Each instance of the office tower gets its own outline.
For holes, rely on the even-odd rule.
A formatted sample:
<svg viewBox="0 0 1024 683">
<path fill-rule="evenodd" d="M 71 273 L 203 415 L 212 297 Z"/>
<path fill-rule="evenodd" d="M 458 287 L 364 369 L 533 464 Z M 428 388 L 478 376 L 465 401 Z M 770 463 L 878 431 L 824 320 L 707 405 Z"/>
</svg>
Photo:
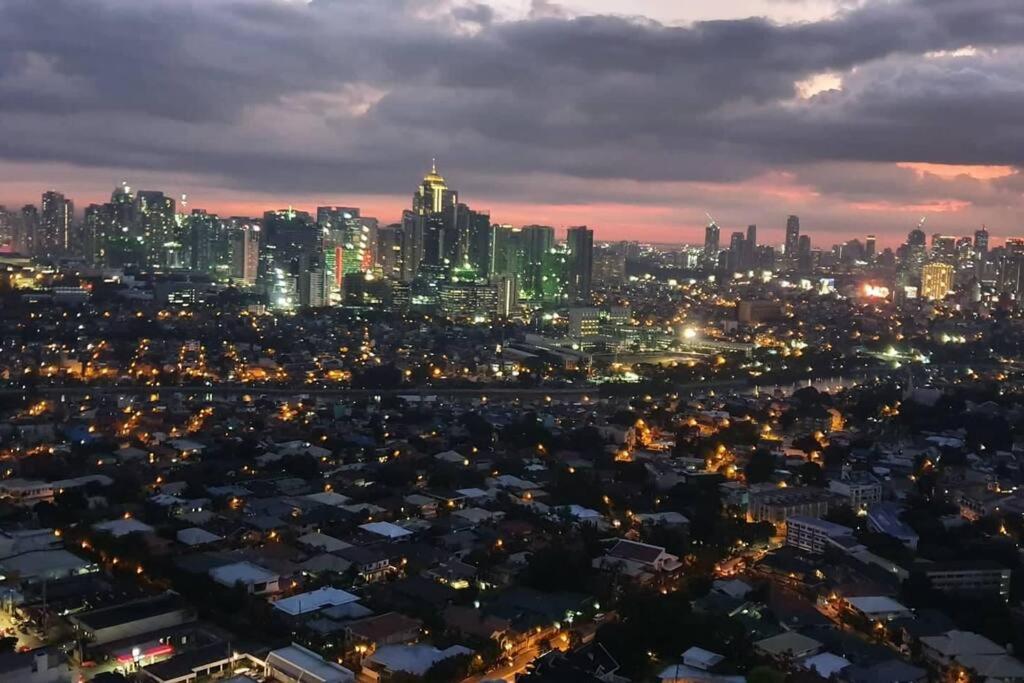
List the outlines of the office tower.
<svg viewBox="0 0 1024 683">
<path fill-rule="evenodd" d="M 454 320 L 470 320 L 479 321 L 490 320 L 498 311 L 498 287 L 490 283 L 470 267 L 457 267 L 452 269 L 451 276 L 448 280 L 440 284 L 438 301 L 441 312 L 447 317 Z"/>
<path fill-rule="evenodd" d="M 403 273 L 403 253 L 404 231 L 401 224 L 393 224 L 379 229 L 377 233 L 377 257 L 376 264 L 384 277 L 396 280 L 404 280 Z"/>
<path fill-rule="evenodd" d="M 221 221 L 217 215 L 208 213 L 202 209 L 194 209 L 184 218 L 184 226 L 188 244 L 189 266 L 191 270 L 207 274 L 214 274 L 218 265 L 225 265 L 223 261 L 228 252 L 228 246 L 221 229 Z"/>
<path fill-rule="evenodd" d="M 566 246 L 561 245 L 553 247 L 544 254 L 541 281 L 541 300 L 547 303 L 553 303 L 562 304 L 568 302 L 570 287 L 570 268 L 571 256 Z"/>
<path fill-rule="evenodd" d="M 414 211 L 403 211 L 401 224 L 403 241 L 402 246 L 403 257 L 402 264 L 402 282 L 409 282 L 415 277 L 419 269 L 422 259 L 426 226 L 426 217 L 418 214 Z"/>
<path fill-rule="evenodd" d="M 984 225 L 981 229 L 975 231 L 974 236 L 974 246 L 976 257 L 984 261 L 988 254 L 989 246 L 989 233 Z"/>
<path fill-rule="evenodd" d="M 469 218 L 469 230 L 467 251 L 465 260 L 482 276 L 487 277 L 491 275 L 493 239 L 493 231 L 489 212 L 471 211 Z"/>
<path fill-rule="evenodd" d="M 619 250 L 612 247 L 606 246 L 596 250 L 594 256 L 593 281 L 605 286 L 620 286 L 626 281 L 626 266 L 625 255 Z"/>
<path fill-rule="evenodd" d="M 939 234 L 933 234 L 931 241 L 931 251 L 930 258 L 934 261 L 939 261 L 950 264 L 955 263 L 956 255 L 956 238 L 952 236 L 948 236 Z"/>
<path fill-rule="evenodd" d="M 865 259 L 868 263 L 872 263 L 875 261 L 877 248 L 876 235 L 870 234 L 866 236 L 865 251 Z"/>
<path fill-rule="evenodd" d="M 160 191 L 139 190 L 135 195 L 132 208 L 133 228 L 131 232 L 133 239 L 137 241 L 140 247 L 140 256 L 143 264 L 150 268 L 168 268 L 173 266 L 174 255 L 180 252 L 182 246 L 178 233 L 174 199 L 166 196 Z"/>
<path fill-rule="evenodd" d="M 525 266 L 524 240 L 522 230 L 508 225 L 495 225 L 493 230 L 490 274 L 498 276 L 521 277 Z"/>
<path fill-rule="evenodd" d="M 921 297 L 933 300 L 942 299 L 952 291 L 954 269 L 952 265 L 941 262 L 933 262 L 923 266 L 921 277 Z"/>
<path fill-rule="evenodd" d="M 432 163 L 431 171 L 425 175 L 422 182 L 413 196 L 412 209 L 415 214 L 423 218 L 417 263 L 440 267 L 446 265 L 455 254 L 458 230 L 457 226 L 461 212 L 458 206 L 458 192 L 448 188 L 445 179 L 437 173 L 436 163 Z"/>
<path fill-rule="evenodd" d="M 259 270 L 260 244 L 261 227 L 259 219 L 240 217 L 233 217 L 227 220 L 227 231 L 229 235 L 231 271 L 231 278 L 245 286 L 252 286 L 256 284 Z"/>
<path fill-rule="evenodd" d="M 445 209 L 458 203 L 458 195 L 457 191 L 449 189 L 444 178 L 437 173 L 436 162 L 432 162 L 431 171 L 425 175 L 421 184 L 413 195 L 413 210 L 421 215 L 439 214 L 443 213 Z"/>
<path fill-rule="evenodd" d="M 811 240 L 810 235 L 801 235 L 798 239 L 796 261 L 796 265 L 799 271 L 803 273 L 810 273 L 814 268 Z"/>
<path fill-rule="evenodd" d="M 800 221 L 798 216 L 794 215 L 790 215 L 787 220 L 784 247 L 786 261 L 787 260 L 793 265 L 798 258 L 798 249 L 800 234 Z"/>
<path fill-rule="evenodd" d="M 742 266 L 744 268 L 753 268 L 757 266 L 757 227 L 754 223 L 747 226 L 746 238 L 744 243 L 745 253 Z"/>
<path fill-rule="evenodd" d="M 294 308 L 299 302 L 299 277 L 315 266 L 319 268 L 322 251 L 321 231 L 315 224 L 309 213 L 289 209 L 265 212 L 263 220 L 261 259 L 258 279 L 267 293 L 271 307 L 287 309 Z"/>
<path fill-rule="evenodd" d="M 570 256 L 569 269 L 569 297 L 572 302 L 586 303 L 590 301 L 592 285 L 593 269 L 593 231 L 585 226 L 568 228 L 566 244 Z"/>
<path fill-rule="evenodd" d="M 544 299 L 545 283 L 546 270 L 550 270 L 552 262 L 550 256 L 555 244 L 555 232 L 553 227 L 533 225 L 521 228 L 523 254 L 521 287 L 527 299 L 538 301 Z"/>
<path fill-rule="evenodd" d="M 1024 253 L 1017 253 L 1007 252 L 1001 260 L 998 280 L 1000 292 L 1015 295 L 1019 301 L 1024 295 Z"/>
<path fill-rule="evenodd" d="M 728 250 L 727 269 L 731 271 L 739 270 L 743 268 L 744 255 L 746 254 L 744 233 L 740 232 L 733 232 L 730 239 L 730 245 Z"/>
<path fill-rule="evenodd" d="M 7 210 L 6 206 L 0 205 L 0 253 L 10 253 L 15 251 L 16 227 L 16 222 L 14 214 Z"/>
<path fill-rule="evenodd" d="M 71 246 L 72 237 L 71 233 L 73 217 L 73 208 L 71 202 L 61 193 L 54 191 L 47 191 L 42 194 L 41 201 L 40 223 L 35 248 L 37 254 L 49 257 L 66 254 Z"/>
<path fill-rule="evenodd" d="M 974 246 L 971 238 L 965 236 L 957 239 L 955 243 L 955 265 L 958 270 L 964 270 L 969 268 L 973 268 L 975 260 Z"/>
<path fill-rule="evenodd" d="M 1024 238 L 1006 238 L 1004 246 L 1005 252 L 1011 254 L 1024 254 Z"/>
<path fill-rule="evenodd" d="M 712 267 L 717 263 L 718 256 L 720 249 L 720 229 L 715 222 L 710 222 L 705 229 L 703 256 L 706 264 Z"/>
<path fill-rule="evenodd" d="M 40 226 L 40 218 L 38 210 L 34 205 L 28 204 L 22 207 L 20 214 L 20 218 L 19 225 L 20 231 L 17 251 L 25 255 L 34 255 L 38 253 L 38 245 Z"/>
<path fill-rule="evenodd" d="M 333 288 L 324 269 L 318 264 L 314 263 L 298 276 L 298 300 L 299 306 L 317 308 L 329 305 L 330 292 Z"/>
</svg>

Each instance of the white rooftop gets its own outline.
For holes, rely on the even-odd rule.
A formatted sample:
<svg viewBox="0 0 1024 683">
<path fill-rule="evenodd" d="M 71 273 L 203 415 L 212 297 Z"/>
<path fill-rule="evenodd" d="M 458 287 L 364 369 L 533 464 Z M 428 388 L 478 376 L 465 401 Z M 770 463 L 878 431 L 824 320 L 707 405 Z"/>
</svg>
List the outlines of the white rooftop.
<svg viewBox="0 0 1024 683">
<path fill-rule="evenodd" d="M 282 599 L 273 604 L 276 609 L 293 616 L 317 611 L 324 608 L 352 603 L 358 601 L 358 597 L 345 591 L 331 587 L 323 587 L 316 590 Z"/>
<path fill-rule="evenodd" d="M 472 650 L 462 646 L 454 645 L 442 651 L 430 645 L 418 644 L 414 645 L 387 645 L 377 649 L 367 661 L 379 664 L 391 671 L 401 671 L 416 675 L 422 675 L 436 663 L 454 656 L 465 654 L 472 654 Z"/>
<path fill-rule="evenodd" d="M 115 537 L 119 537 L 134 533 L 149 533 L 154 531 L 153 527 L 133 518 L 126 519 L 117 519 L 94 524 L 93 528 L 99 531 L 108 533 Z"/>
<path fill-rule="evenodd" d="M 349 502 L 350 498 L 341 494 L 331 491 L 325 491 L 323 492 L 315 493 L 304 496 L 305 499 L 325 505 L 337 507 L 343 506 Z"/>
<path fill-rule="evenodd" d="M 881 614 L 888 614 L 898 612 L 910 612 L 909 608 L 894 600 L 886 596 L 866 596 L 862 597 L 850 597 L 845 600 L 857 610 L 866 615 Z"/>
<path fill-rule="evenodd" d="M 823 652 L 803 660 L 803 666 L 807 669 L 815 672 L 824 679 L 828 680 L 836 673 L 850 665 L 849 661 L 842 657 L 828 652 Z"/>
<path fill-rule="evenodd" d="M 371 522 L 360 525 L 360 528 L 366 531 L 392 539 L 399 538 L 413 534 L 406 529 L 390 522 Z"/>
<path fill-rule="evenodd" d="M 294 679 L 312 683 L 351 683 L 355 678 L 351 671 L 333 662 L 326 660 L 315 653 L 295 643 L 287 647 L 272 651 L 268 656 L 266 660 L 268 667 L 287 673 Z"/>
</svg>

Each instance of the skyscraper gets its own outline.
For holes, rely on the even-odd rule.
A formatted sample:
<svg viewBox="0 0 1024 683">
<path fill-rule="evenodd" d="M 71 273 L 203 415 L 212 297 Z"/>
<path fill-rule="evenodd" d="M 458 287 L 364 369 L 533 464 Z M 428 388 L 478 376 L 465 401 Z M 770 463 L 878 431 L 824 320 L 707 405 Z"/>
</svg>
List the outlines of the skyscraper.
<svg viewBox="0 0 1024 683">
<path fill-rule="evenodd" d="M 570 255 L 569 270 L 569 297 L 573 302 L 584 303 L 589 302 L 591 295 L 593 268 L 593 231 L 585 226 L 568 228 L 566 244 Z"/>
<path fill-rule="evenodd" d="M 71 245 L 72 238 L 71 231 L 73 216 L 73 208 L 71 202 L 61 193 L 54 191 L 43 192 L 41 199 L 40 228 L 37 236 L 35 248 L 37 254 L 51 257 L 61 254 L 66 254 Z"/>
<path fill-rule="evenodd" d="M 26 255 L 33 255 L 38 253 L 38 244 L 40 225 L 40 218 L 38 210 L 34 205 L 28 204 L 23 206 L 20 213 L 19 230 L 19 237 L 16 251 Z"/>
<path fill-rule="evenodd" d="M 550 254 L 555 244 L 555 228 L 548 226 L 532 225 L 522 228 L 522 235 L 523 255 L 521 288 L 528 299 L 539 300 L 543 299 L 545 288 L 545 276 L 553 273 L 546 273 L 546 266 L 550 266 Z"/>
<path fill-rule="evenodd" d="M 717 262 L 718 256 L 720 249 L 720 228 L 713 221 L 706 226 L 705 231 L 704 246 L 703 255 L 705 263 L 713 267 Z"/>
<path fill-rule="evenodd" d="M 744 256 L 742 268 L 753 268 L 757 266 L 757 227 L 754 223 L 747 226 L 746 238 L 744 244 Z"/>
<path fill-rule="evenodd" d="M 975 231 L 974 236 L 974 245 L 975 253 L 978 259 L 983 260 L 987 257 L 989 246 L 989 233 L 984 225 L 981 229 Z"/>
<path fill-rule="evenodd" d="M 135 194 L 132 214 L 134 221 L 132 236 L 141 247 L 141 255 L 143 263 L 150 268 L 165 268 L 174 266 L 173 255 L 181 252 L 182 243 L 178 233 L 174 199 L 165 196 L 163 192 L 140 190 Z"/>
<path fill-rule="evenodd" d="M 876 257 L 877 246 L 876 235 L 870 234 L 866 236 L 865 249 L 865 260 L 869 263 L 873 263 Z"/>
<path fill-rule="evenodd" d="M 796 266 L 799 271 L 803 273 L 810 273 L 814 268 L 811 238 L 807 234 L 799 236 L 797 249 L 796 262 Z"/>
<path fill-rule="evenodd" d="M 798 247 L 800 235 L 800 221 L 798 216 L 794 215 L 790 215 L 787 220 L 784 246 L 785 256 L 786 260 L 795 265 L 798 255 Z"/>
<path fill-rule="evenodd" d="M 243 285 L 250 286 L 256 284 L 259 266 L 259 253 L 261 229 L 259 219 L 239 217 L 233 217 L 227 221 L 230 244 L 231 266 L 231 277 Z"/>
<path fill-rule="evenodd" d="M 727 264 L 728 270 L 732 271 L 741 270 L 744 266 L 744 260 L 746 252 L 744 233 L 740 232 L 733 232 L 730 239 L 730 244 L 728 252 L 728 259 Z"/>
</svg>

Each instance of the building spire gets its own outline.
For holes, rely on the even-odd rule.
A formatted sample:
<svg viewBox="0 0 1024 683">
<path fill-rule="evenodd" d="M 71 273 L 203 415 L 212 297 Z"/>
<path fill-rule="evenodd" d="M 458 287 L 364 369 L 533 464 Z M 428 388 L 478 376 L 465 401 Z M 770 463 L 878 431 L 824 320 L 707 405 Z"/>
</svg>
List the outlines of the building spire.
<svg viewBox="0 0 1024 683">
<path fill-rule="evenodd" d="M 436 158 L 432 156 L 431 169 L 431 174 L 435 174 L 435 176 L 437 172 L 436 167 Z"/>
</svg>

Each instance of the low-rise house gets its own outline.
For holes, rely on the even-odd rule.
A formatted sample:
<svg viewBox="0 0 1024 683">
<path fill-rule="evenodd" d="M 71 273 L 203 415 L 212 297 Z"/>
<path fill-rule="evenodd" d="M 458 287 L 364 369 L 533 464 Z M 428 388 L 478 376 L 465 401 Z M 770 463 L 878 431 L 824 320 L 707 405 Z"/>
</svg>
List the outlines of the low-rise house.
<svg viewBox="0 0 1024 683">
<path fill-rule="evenodd" d="M 682 565 L 677 556 L 667 553 L 664 547 L 625 540 L 619 540 L 604 555 L 595 559 L 592 564 L 597 568 L 620 571 L 629 575 L 638 577 L 643 574 L 653 574 L 677 571 Z"/>
<path fill-rule="evenodd" d="M 175 593 L 166 593 L 158 596 L 140 599 L 69 615 L 67 619 L 74 629 L 77 636 L 92 645 L 102 645 L 162 629 L 166 629 L 187 624 L 196 620 L 195 610 L 183 599 Z"/>
<path fill-rule="evenodd" d="M 230 588 L 241 585 L 247 593 L 258 595 L 277 593 L 280 589 L 280 578 L 277 574 L 257 565 L 247 561 L 243 561 L 212 568 L 209 572 L 210 577 L 217 583 Z"/>
<path fill-rule="evenodd" d="M 326 659 L 309 649 L 294 643 L 290 646 L 271 651 L 265 661 L 264 677 L 269 681 L 278 681 L 282 683 L 295 683 L 299 681 L 303 683 L 352 683 L 356 680 L 353 672 L 342 666 Z"/>
<path fill-rule="evenodd" d="M 437 663 L 448 658 L 465 655 L 472 655 L 473 651 L 460 645 L 453 645 L 443 650 L 430 645 L 421 644 L 417 645 L 389 645 L 382 647 L 365 659 L 362 674 L 369 682 L 386 682 L 390 676 L 400 672 L 417 676 L 421 676 Z"/>
</svg>

